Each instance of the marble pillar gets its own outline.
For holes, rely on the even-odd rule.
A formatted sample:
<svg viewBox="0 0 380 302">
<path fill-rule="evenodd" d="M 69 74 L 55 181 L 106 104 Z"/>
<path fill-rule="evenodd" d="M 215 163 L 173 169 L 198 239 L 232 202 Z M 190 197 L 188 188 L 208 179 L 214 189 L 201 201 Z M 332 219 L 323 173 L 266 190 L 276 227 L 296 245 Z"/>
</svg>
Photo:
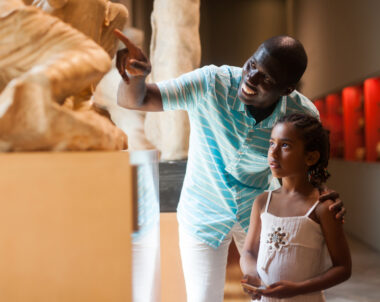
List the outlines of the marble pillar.
<svg viewBox="0 0 380 302">
<path fill-rule="evenodd" d="M 149 81 L 156 82 L 176 77 L 182 74 L 193 70 L 200 66 L 201 50 L 199 31 L 200 9 L 200 0 L 183 0 L 179 1 L 169 0 L 155 0 L 154 5 L 154 9 L 151 17 L 152 27 L 152 35 L 150 53 L 150 57 L 152 65 L 152 71 Z M 188 117 L 186 111 L 171 111 L 173 112 L 153 113 L 148 113 L 145 120 L 145 130 L 147 137 L 161 152 L 161 159 L 166 160 L 173 160 L 182 159 L 187 157 L 190 128 Z"/>
</svg>

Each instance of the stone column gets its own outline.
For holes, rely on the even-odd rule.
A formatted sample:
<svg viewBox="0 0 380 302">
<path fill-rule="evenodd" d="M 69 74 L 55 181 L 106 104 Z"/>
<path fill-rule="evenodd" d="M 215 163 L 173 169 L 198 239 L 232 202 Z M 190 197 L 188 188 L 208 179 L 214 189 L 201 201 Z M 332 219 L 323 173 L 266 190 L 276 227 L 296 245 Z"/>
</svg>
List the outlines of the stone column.
<svg viewBox="0 0 380 302">
<path fill-rule="evenodd" d="M 200 38 L 199 34 L 200 6 L 200 0 L 155 0 L 154 7 L 151 19 L 152 25 L 152 35 L 150 55 L 152 64 L 151 82 L 156 82 L 176 77 L 182 74 L 195 69 L 200 66 L 201 53 Z M 145 122 L 145 131 L 148 138 L 161 152 L 161 159 L 168 160 L 182 159 L 187 157 L 189 136 L 190 128 L 187 113 L 183 111 L 171 111 L 173 112 L 155 113 L 148 113 Z"/>
</svg>

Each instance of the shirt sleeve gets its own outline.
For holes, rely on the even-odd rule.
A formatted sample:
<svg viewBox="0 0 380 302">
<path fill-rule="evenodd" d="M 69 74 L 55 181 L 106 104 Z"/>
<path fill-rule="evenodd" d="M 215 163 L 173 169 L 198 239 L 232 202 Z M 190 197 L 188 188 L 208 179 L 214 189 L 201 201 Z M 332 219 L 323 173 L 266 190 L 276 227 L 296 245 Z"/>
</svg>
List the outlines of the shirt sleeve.
<svg viewBox="0 0 380 302">
<path fill-rule="evenodd" d="M 271 180 L 269 185 L 269 189 L 267 190 L 275 190 L 279 188 L 280 186 L 281 188 L 281 185 L 278 179 L 272 176 L 271 175 Z"/>
<path fill-rule="evenodd" d="M 177 78 L 160 82 L 157 83 L 162 99 L 163 107 L 165 111 L 182 109 L 180 110 L 190 110 L 196 106 L 198 101 L 205 97 L 207 94 L 209 85 L 213 76 L 212 68 L 208 66 L 184 74 Z"/>
<path fill-rule="evenodd" d="M 301 100 L 301 104 L 303 105 L 304 109 L 303 111 L 308 114 L 309 114 L 314 117 L 320 120 L 320 115 L 318 110 L 315 106 L 312 101 L 311 101 L 306 97 L 300 94 L 299 97 Z"/>
</svg>

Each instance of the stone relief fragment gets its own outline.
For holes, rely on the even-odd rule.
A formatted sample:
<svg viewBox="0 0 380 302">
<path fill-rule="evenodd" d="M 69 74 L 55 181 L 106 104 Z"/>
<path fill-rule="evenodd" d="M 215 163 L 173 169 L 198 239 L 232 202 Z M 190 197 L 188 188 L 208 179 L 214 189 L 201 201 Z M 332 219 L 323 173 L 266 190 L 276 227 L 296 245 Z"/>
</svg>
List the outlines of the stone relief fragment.
<svg viewBox="0 0 380 302">
<path fill-rule="evenodd" d="M 8 0 L 0 2 L 0 151 L 67 150 L 119 150 L 127 147 L 125 134 L 93 106 L 91 99 L 92 93 L 98 83 L 111 66 L 111 59 L 116 49 L 116 40 L 112 33 L 114 28 L 122 28 L 127 18 L 127 12 L 124 6 L 105 0 L 38 0 L 32 1 Z"/>
</svg>

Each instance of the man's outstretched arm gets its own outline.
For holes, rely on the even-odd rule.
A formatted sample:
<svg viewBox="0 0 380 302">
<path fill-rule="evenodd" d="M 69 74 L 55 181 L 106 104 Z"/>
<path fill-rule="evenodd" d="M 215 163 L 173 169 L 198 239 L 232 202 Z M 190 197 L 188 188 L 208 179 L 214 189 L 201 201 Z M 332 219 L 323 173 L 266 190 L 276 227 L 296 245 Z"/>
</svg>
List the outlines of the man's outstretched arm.
<svg viewBox="0 0 380 302">
<path fill-rule="evenodd" d="M 156 84 L 146 84 L 146 78 L 151 70 L 151 65 L 149 60 L 141 50 L 135 45 L 122 33 L 118 30 L 115 30 L 115 35 L 124 43 L 125 48 L 117 51 L 116 66 L 122 78 L 119 85 L 117 99 L 118 105 L 125 108 L 146 111 L 163 111 L 163 108 L 161 94 Z"/>
</svg>

